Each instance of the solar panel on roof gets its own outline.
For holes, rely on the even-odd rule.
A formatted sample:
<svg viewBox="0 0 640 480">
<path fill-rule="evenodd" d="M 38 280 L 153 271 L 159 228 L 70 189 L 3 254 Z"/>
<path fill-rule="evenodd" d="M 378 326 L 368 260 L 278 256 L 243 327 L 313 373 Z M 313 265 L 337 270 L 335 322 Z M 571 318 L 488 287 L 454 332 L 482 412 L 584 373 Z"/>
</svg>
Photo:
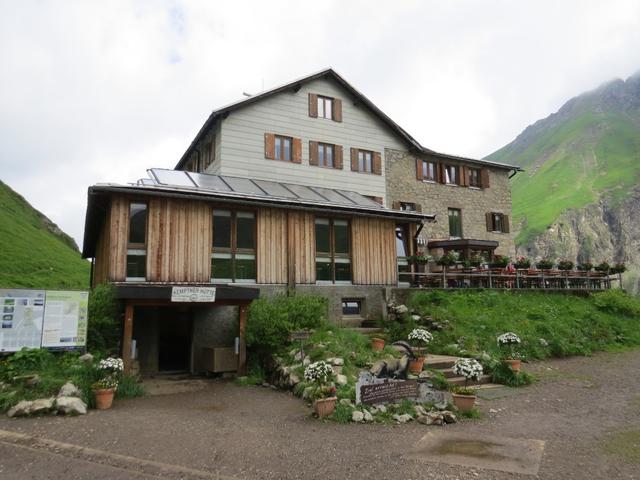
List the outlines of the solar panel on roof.
<svg viewBox="0 0 640 480">
<path fill-rule="evenodd" d="M 333 203 L 345 204 L 348 205 L 353 206 L 355 202 L 352 201 L 334 190 L 322 187 L 318 187 L 314 186 L 313 190 L 319 193 L 329 201 Z"/>
<path fill-rule="evenodd" d="M 189 172 L 188 174 L 196 184 L 199 188 L 208 190 L 221 191 L 231 191 L 230 187 L 217 175 L 202 174 Z"/>
<path fill-rule="evenodd" d="M 153 174 L 160 184 L 167 185 L 195 187 L 194 183 L 188 176 L 184 171 L 171 170 L 159 169 L 151 169 L 152 174 Z"/>
<path fill-rule="evenodd" d="M 260 188 L 249 179 L 236 177 L 232 177 L 222 176 L 221 178 L 229 185 L 234 192 L 239 193 L 246 194 L 259 195 L 263 196 L 266 194 Z"/>
<path fill-rule="evenodd" d="M 290 184 L 285 184 L 288 189 L 292 191 L 300 198 L 306 200 L 321 201 L 327 201 L 323 197 L 309 188 L 305 186 Z"/>
<path fill-rule="evenodd" d="M 360 194 L 355 192 L 349 191 L 340 190 L 339 192 L 343 195 L 347 197 L 359 206 L 368 207 L 376 207 L 381 208 L 382 206 L 378 203 L 371 199 Z"/>
<path fill-rule="evenodd" d="M 279 183 L 270 181 L 262 180 L 252 180 L 269 195 L 274 196 L 288 198 L 297 198 L 295 194 Z"/>
</svg>

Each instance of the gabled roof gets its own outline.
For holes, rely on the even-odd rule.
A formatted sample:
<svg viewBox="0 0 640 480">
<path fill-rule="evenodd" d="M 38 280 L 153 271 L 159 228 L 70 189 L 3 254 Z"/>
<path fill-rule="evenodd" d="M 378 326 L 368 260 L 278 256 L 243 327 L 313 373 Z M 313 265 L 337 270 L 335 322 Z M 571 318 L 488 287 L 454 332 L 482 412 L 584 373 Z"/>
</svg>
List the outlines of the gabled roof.
<svg viewBox="0 0 640 480">
<path fill-rule="evenodd" d="M 435 214 L 429 214 L 388 209 L 371 199 L 356 192 L 328 188 L 237 177 L 223 176 L 164 169 L 149 169 L 149 178 L 140 180 L 135 184 L 98 184 L 89 188 L 87 210 L 82 254 L 84 258 L 94 257 L 99 232 L 107 207 L 109 194 L 114 193 L 182 198 L 257 206 L 262 206 L 318 212 L 324 214 L 342 214 L 373 217 L 379 217 L 408 222 L 430 221 L 435 219 Z"/>
<path fill-rule="evenodd" d="M 371 101 L 336 72 L 332 68 L 328 68 L 307 76 L 227 105 L 212 112 L 191 143 L 177 164 L 175 169 L 181 169 L 192 149 L 218 118 L 224 118 L 231 112 L 260 101 L 271 96 L 290 90 L 297 91 L 302 85 L 315 80 L 323 78 L 330 78 L 334 80 L 349 92 L 401 138 L 405 141 L 409 148 L 430 153 L 436 153 L 423 147 L 408 133 L 383 112 Z"/>
<path fill-rule="evenodd" d="M 192 149 L 218 119 L 224 118 L 233 111 L 260 101 L 266 98 L 288 90 L 297 91 L 304 84 L 320 78 L 329 78 L 334 80 L 355 97 L 361 103 L 365 106 L 405 142 L 410 150 L 419 153 L 431 155 L 446 159 L 450 159 L 508 170 L 523 171 L 520 167 L 506 164 L 436 152 L 423 146 L 414 138 L 381 110 L 363 94 L 355 88 L 336 72 L 329 68 L 307 76 L 227 105 L 212 112 L 176 165 L 175 169 L 182 168 Z"/>
</svg>

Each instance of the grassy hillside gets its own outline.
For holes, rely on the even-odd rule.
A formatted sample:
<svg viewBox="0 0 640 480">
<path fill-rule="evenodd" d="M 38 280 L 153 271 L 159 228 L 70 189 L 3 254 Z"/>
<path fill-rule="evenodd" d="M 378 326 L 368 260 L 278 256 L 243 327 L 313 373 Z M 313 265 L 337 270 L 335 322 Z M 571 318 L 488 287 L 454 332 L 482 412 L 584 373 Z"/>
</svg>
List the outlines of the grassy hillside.
<svg viewBox="0 0 640 480">
<path fill-rule="evenodd" d="M 620 290 L 612 290 L 583 297 L 553 293 L 534 292 L 484 291 L 479 292 L 449 291 L 420 292 L 413 295 L 409 302 L 410 306 L 422 314 L 431 316 L 437 321 L 449 322 L 450 328 L 435 334 L 429 350 L 435 353 L 459 354 L 461 350 L 472 352 L 487 352 L 493 356 L 499 356 L 499 349 L 496 343 L 497 336 L 508 331 L 516 332 L 523 341 L 519 351 L 528 359 L 590 354 L 597 351 L 640 346 L 640 299 L 627 295 Z"/>
<path fill-rule="evenodd" d="M 76 289 L 88 287 L 90 266 L 88 262 L 82 259 L 72 239 L 62 232 L 24 199 L 0 180 L 0 288 L 24 287 L 35 288 L 61 288 Z"/>
<path fill-rule="evenodd" d="M 527 171 L 519 174 L 513 179 L 513 214 L 516 224 L 521 227 L 515 242 L 519 245 L 528 244 L 548 227 L 565 209 L 585 207 L 604 197 L 620 200 L 640 181 L 640 78 L 633 77 L 625 82 L 617 81 L 575 98 L 565 104 L 559 112 L 529 127 L 513 142 L 488 157 L 489 160 L 520 165 Z"/>
</svg>

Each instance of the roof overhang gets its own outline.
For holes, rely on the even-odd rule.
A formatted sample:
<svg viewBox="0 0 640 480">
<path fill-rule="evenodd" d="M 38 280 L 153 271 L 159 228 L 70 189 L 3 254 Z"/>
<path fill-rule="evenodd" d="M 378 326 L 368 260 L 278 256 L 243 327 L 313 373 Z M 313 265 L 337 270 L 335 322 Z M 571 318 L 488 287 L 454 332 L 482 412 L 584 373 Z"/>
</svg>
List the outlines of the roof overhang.
<svg viewBox="0 0 640 480">
<path fill-rule="evenodd" d="M 82 254 L 84 258 L 91 258 L 95 256 L 96 246 L 101 227 L 106 219 L 106 213 L 108 212 L 112 194 L 122 194 L 137 197 L 158 197 L 186 199 L 209 202 L 221 202 L 245 206 L 262 207 L 269 207 L 316 212 L 323 214 L 375 217 L 393 220 L 400 222 L 420 223 L 435 220 L 435 214 L 428 214 L 395 210 L 381 207 L 365 207 L 286 199 L 278 197 L 261 197 L 231 192 L 196 191 L 192 189 L 173 186 L 152 185 L 128 185 L 102 184 L 89 187 Z"/>
<path fill-rule="evenodd" d="M 114 284 L 116 298 L 120 300 L 145 301 L 158 301 L 170 303 L 172 294 L 173 287 L 196 286 L 209 287 L 216 287 L 215 302 L 197 302 L 189 303 L 177 302 L 173 305 L 213 305 L 221 303 L 231 304 L 236 303 L 245 303 L 253 300 L 259 298 L 260 290 L 256 288 L 238 286 L 218 285 L 207 283 L 200 284 L 196 283 L 180 283 L 172 284 L 162 283 L 156 284 L 150 283 L 140 284 L 118 282 Z"/>
<path fill-rule="evenodd" d="M 428 242 L 427 247 L 430 248 L 470 248 L 493 249 L 497 248 L 499 245 L 499 241 L 471 239 L 456 239 L 454 240 L 436 240 Z"/>
</svg>

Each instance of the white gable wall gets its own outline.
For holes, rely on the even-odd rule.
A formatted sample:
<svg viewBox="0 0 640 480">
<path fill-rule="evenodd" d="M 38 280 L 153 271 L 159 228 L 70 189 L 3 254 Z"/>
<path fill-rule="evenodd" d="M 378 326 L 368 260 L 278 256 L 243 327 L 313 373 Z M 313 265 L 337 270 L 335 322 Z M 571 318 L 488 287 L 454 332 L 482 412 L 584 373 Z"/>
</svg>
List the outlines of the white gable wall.
<svg viewBox="0 0 640 480">
<path fill-rule="evenodd" d="M 221 123 L 221 132 L 215 139 L 220 141 L 216 144 L 217 153 L 215 164 L 208 169 L 208 173 L 254 178 L 357 191 L 361 194 L 386 198 L 384 168 L 385 147 L 398 150 L 406 150 L 406 145 L 395 134 L 363 105 L 354 105 L 354 98 L 331 80 L 319 79 L 305 84 L 296 94 L 292 91 L 278 94 L 232 112 Z M 264 133 L 274 133 L 302 139 L 302 164 L 265 159 L 264 155 Z M 343 170 L 309 166 L 309 140 L 339 145 L 343 146 Z M 309 92 L 342 99 L 342 123 L 327 119 L 310 117 L 308 113 L 308 96 Z M 350 147 L 381 152 L 383 170 L 382 175 L 352 172 L 350 165 Z"/>
</svg>

